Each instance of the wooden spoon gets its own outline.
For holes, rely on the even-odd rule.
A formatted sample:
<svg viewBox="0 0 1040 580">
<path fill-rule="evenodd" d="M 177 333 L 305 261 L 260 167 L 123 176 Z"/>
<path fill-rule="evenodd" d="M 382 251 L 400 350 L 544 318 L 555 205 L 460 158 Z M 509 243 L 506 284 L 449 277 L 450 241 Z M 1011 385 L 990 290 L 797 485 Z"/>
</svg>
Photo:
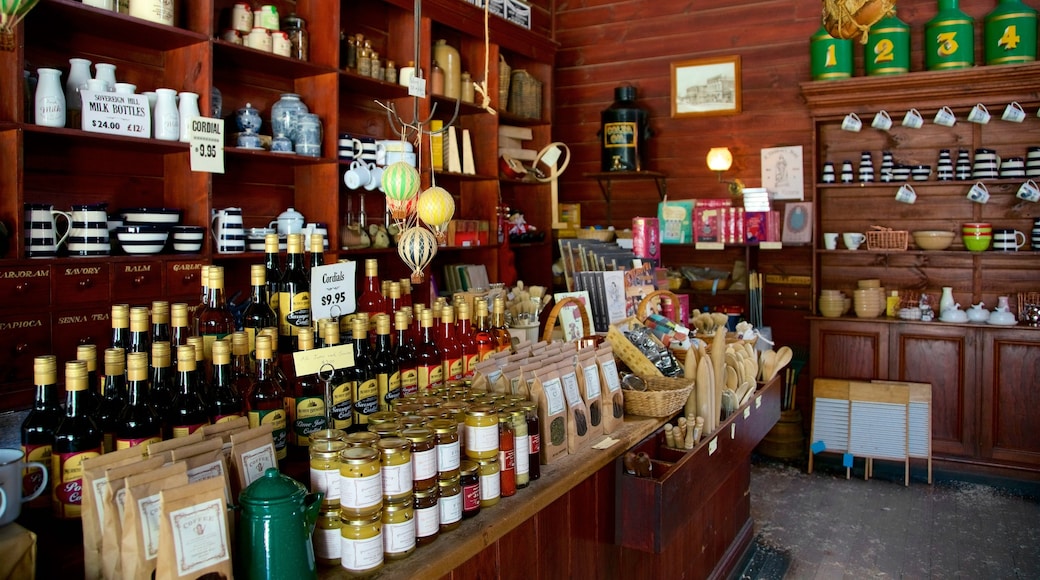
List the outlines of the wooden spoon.
<svg viewBox="0 0 1040 580">
<path fill-rule="evenodd" d="M 772 378 L 776 361 L 776 352 L 772 350 L 768 350 L 763 352 L 762 356 L 761 375 L 763 382 L 767 382 Z"/>
<path fill-rule="evenodd" d="M 793 352 L 791 348 L 786 346 L 783 346 L 776 352 L 773 366 L 769 375 L 770 380 L 777 375 L 776 374 L 790 363 L 793 357 Z"/>
</svg>

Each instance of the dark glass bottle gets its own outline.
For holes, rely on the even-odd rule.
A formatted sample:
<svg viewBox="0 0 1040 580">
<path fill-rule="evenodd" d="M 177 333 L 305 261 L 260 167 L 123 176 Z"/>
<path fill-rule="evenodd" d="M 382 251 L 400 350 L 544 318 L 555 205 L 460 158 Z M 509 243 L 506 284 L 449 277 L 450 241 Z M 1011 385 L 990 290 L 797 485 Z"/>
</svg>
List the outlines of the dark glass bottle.
<svg viewBox="0 0 1040 580">
<path fill-rule="evenodd" d="M 186 303 L 175 303 L 171 305 L 171 323 L 170 340 L 171 346 L 175 348 L 180 345 L 187 344 L 187 340 L 192 334 L 192 329 L 190 325 L 188 307 Z"/>
<path fill-rule="evenodd" d="M 348 369 L 334 371 L 332 381 L 332 406 L 330 413 L 332 420 L 332 428 L 346 430 L 350 429 L 353 425 L 353 384 L 348 373 Z M 340 344 L 340 334 L 338 322 L 330 321 L 325 324 L 325 336 L 326 348 Z"/>
<path fill-rule="evenodd" d="M 310 252 L 310 268 L 313 268 L 325 265 L 324 252 L 324 236 L 321 234 L 311 234 L 309 246 Z"/>
<path fill-rule="evenodd" d="M 151 355 L 151 366 L 149 376 L 149 403 L 158 416 L 165 417 L 170 407 L 174 394 L 175 378 L 171 361 L 171 347 L 169 343 L 161 342 L 152 344 Z"/>
<path fill-rule="evenodd" d="M 177 349 L 177 372 L 176 391 L 166 416 L 167 438 L 174 438 L 187 436 L 209 423 L 209 418 L 206 404 L 200 395 L 196 379 L 197 375 L 195 371 L 196 359 L 195 346 L 189 345 L 180 345 Z"/>
<path fill-rule="evenodd" d="M 213 343 L 212 377 L 209 386 L 207 399 L 210 422 L 214 424 L 232 420 L 236 417 L 244 416 L 243 401 L 234 387 L 231 358 L 231 346 L 228 340 L 223 340 Z"/>
<path fill-rule="evenodd" d="M 208 289 L 206 307 L 199 317 L 195 335 L 204 339 L 204 353 L 203 358 L 208 361 L 212 358 L 211 350 L 213 342 L 224 338 L 236 329 L 234 319 L 226 303 L 224 288 L 224 268 L 217 266 L 211 266 L 208 271 Z"/>
<path fill-rule="evenodd" d="M 285 393 L 274 376 L 273 368 L 274 360 L 270 337 L 263 334 L 256 339 L 256 377 L 250 389 L 250 395 L 247 401 L 249 423 L 252 428 L 265 424 L 271 424 L 277 460 L 285 459 L 287 452 L 286 416 L 284 406 Z"/>
<path fill-rule="evenodd" d="M 129 344 L 125 352 L 127 353 L 134 352 L 150 352 L 151 339 L 150 320 L 150 315 L 147 307 L 130 307 L 130 316 Z"/>
<path fill-rule="evenodd" d="M 197 334 L 200 318 L 206 308 L 209 296 L 208 286 L 209 280 L 209 273 L 210 265 L 202 265 L 200 271 L 200 289 L 201 293 L 200 300 L 192 316 L 192 322 L 191 327 L 194 334 Z"/>
<path fill-rule="evenodd" d="M 86 400 L 84 409 L 93 417 L 97 411 L 101 400 L 101 391 L 103 386 L 103 382 L 99 376 L 97 369 L 97 352 L 96 345 L 92 344 L 81 344 L 77 346 L 76 359 L 85 362 L 88 375 L 87 381 L 88 387 L 88 391 L 84 398 Z"/>
<path fill-rule="evenodd" d="M 417 367 L 414 341 L 411 336 L 408 312 L 404 310 L 398 310 L 394 316 L 395 341 L 394 350 L 394 358 L 397 363 L 399 370 L 401 396 L 411 396 L 417 393 Z"/>
<path fill-rule="evenodd" d="M 274 311 L 271 307 L 267 291 L 267 270 L 265 266 L 260 264 L 253 264 L 250 269 L 251 299 L 243 314 L 243 329 L 247 336 L 250 353 L 255 349 L 255 339 L 258 333 L 264 328 L 277 326 L 278 321 Z"/>
<path fill-rule="evenodd" d="M 278 332 L 278 352 L 291 353 L 298 351 L 298 329 L 311 326 L 311 311 L 309 281 L 304 269 L 304 257 L 302 241 L 302 234 L 289 234 L 287 240 L 287 259 L 285 271 L 279 285 L 278 313 L 279 317 Z"/>
<path fill-rule="evenodd" d="M 286 405 L 289 415 L 288 433 L 291 450 L 295 448 L 304 449 L 310 445 L 310 434 L 328 428 L 325 410 L 324 384 L 315 374 L 303 374 L 296 377 L 293 383 L 291 392 L 287 394 Z M 308 351 L 313 349 L 313 330 L 309 328 L 300 329 L 298 342 L 300 351 Z"/>
<path fill-rule="evenodd" d="M 402 307 L 406 307 L 413 306 L 412 289 L 410 278 L 403 278 L 398 281 L 401 289 L 401 297 Z"/>
<path fill-rule="evenodd" d="M 243 331 L 237 331 L 231 334 L 232 362 L 232 379 L 235 390 L 244 401 L 249 395 L 248 390 L 253 381 L 254 372 L 252 366 L 247 334 Z"/>
<path fill-rule="evenodd" d="M 268 300 L 270 307 L 278 319 L 279 286 L 283 275 L 283 269 L 280 261 L 279 238 L 277 234 L 271 233 L 265 235 L 265 276 Z"/>
<path fill-rule="evenodd" d="M 21 445 L 25 462 L 36 461 L 50 467 L 55 431 L 62 418 L 62 411 L 59 401 L 57 378 L 57 363 L 55 355 L 42 355 L 34 358 L 34 376 L 35 394 L 33 406 L 21 425 Z M 47 507 L 50 503 L 51 480 L 49 479 L 44 493 L 27 505 L 31 507 Z M 42 481 L 44 475 L 37 470 L 26 474 L 27 486 L 35 489 Z"/>
<path fill-rule="evenodd" d="M 443 368 L 443 382 L 461 381 L 464 376 L 464 362 L 462 348 L 455 332 L 454 307 L 446 305 L 441 308 L 441 315 L 437 332 L 437 346 L 440 351 Z"/>
<path fill-rule="evenodd" d="M 464 378 L 469 379 L 473 378 L 475 371 L 475 367 L 479 360 L 479 354 L 478 345 L 476 339 L 476 331 L 472 324 L 470 314 L 470 308 L 468 303 L 462 300 L 457 307 L 458 317 L 456 325 L 456 333 L 462 352 L 464 367 Z"/>
<path fill-rule="evenodd" d="M 491 333 L 496 345 L 496 352 L 512 350 L 512 341 L 511 336 L 506 325 L 504 297 L 498 295 L 494 300 L 493 304 L 491 324 Z"/>
<path fill-rule="evenodd" d="M 113 304 L 111 310 L 111 323 L 112 329 L 111 342 L 110 346 L 125 349 L 129 349 L 129 310 L 130 308 L 128 304 Z"/>
<path fill-rule="evenodd" d="M 377 313 L 387 313 L 387 304 L 381 292 L 381 287 L 378 275 L 378 262 L 374 259 L 366 259 L 364 265 L 365 271 L 362 290 L 357 299 L 357 312 L 366 312 L 373 316 Z"/>
<path fill-rule="evenodd" d="M 373 366 L 373 355 L 368 337 L 368 321 L 363 317 L 357 317 L 352 320 L 352 341 L 354 356 L 354 367 L 346 369 L 349 382 L 353 385 L 353 428 L 363 430 L 368 429 L 368 416 L 379 411 L 379 389 Z"/>
<path fill-rule="evenodd" d="M 392 410 L 393 402 L 401 396 L 401 382 L 398 362 L 395 358 L 391 335 L 390 317 L 382 314 L 376 317 L 376 340 L 372 360 L 379 393 L 379 411 L 385 411 Z"/>
<path fill-rule="evenodd" d="M 102 433 L 86 408 L 89 400 L 89 394 L 86 363 L 78 360 L 66 362 L 65 369 L 66 389 L 65 412 L 55 432 L 51 461 L 50 479 L 53 483 L 52 502 L 54 517 L 61 519 L 78 519 L 81 513 L 82 481 L 83 473 L 81 461 L 102 455 Z"/>
<path fill-rule="evenodd" d="M 273 370 L 275 379 L 284 393 L 290 392 L 291 388 L 291 383 L 281 366 L 281 359 L 279 355 L 278 340 L 278 330 L 274 327 L 269 327 L 262 330 L 261 334 L 268 336 L 271 340 L 271 346 L 273 362 Z"/>
<path fill-rule="evenodd" d="M 418 392 L 421 397 L 429 394 L 431 389 L 443 385 L 443 366 L 441 354 L 436 344 L 432 313 L 431 309 L 423 309 L 420 323 L 421 335 L 416 345 L 417 381 Z"/>
<path fill-rule="evenodd" d="M 162 341 L 172 341 L 170 318 L 171 314 L 169 301 L 153 301 L 151 312 L 151 342 Z"/>
<path fill-rule="evenodd" d="M 127 371 L 127 394 L 126 403 L 119 415 L 115 438 L 115 446 L 117 450 L 143 445 L 162 440 L 161 420 L 148 402 L 148 355 L 144 353 L 130 353 L 127 357 L 126 367 Z"/>
<path fill-rule="evenodd" d="M 188 338 L 187 344 L 195 349 L 195 373 L 196 377 L 195 382 L 199 394 L 205 399 L 208 395 L 209 380 L 206 372 L 207 368 L 206 361 L 204 358 L 204 337 L 193 336 Z M 175 372 L 179 369 L 175 368 Z"/>
<path fill-rule="evenodd" d="M 125 356 L 123 348 L 110 348 L 105 350 L 104 357 L 105 373 L 103 395 L 95 416 L 95 420 L 103 435 L 103 446 L 105 453 L 115 450 L 115 442 L 116 432 L 119 422 L 119 415 L 126 402 L 126 387 Z"/>
<path fill-rule="evenodd" d="M 475 341 L 476 339 L 479 361 L 487 360 L 490 356 L 496 352 L 496 344 L 495 339 L 492 333 L 487 302 L 482 299 L 478 299 L 477 304 Z"/>
</svg>

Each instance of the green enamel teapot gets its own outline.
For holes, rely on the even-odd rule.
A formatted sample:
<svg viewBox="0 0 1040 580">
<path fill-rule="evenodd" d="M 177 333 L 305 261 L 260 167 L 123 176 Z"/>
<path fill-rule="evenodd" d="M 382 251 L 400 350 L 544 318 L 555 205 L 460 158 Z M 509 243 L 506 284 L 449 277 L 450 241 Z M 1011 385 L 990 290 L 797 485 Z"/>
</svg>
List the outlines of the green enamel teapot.
<svg viewBox="0 0 1040 580">
<path fill-rule="evenodd" d="M 239 526 L 239 572 L 242 577 L 252 579 L 317 578 L 316 567 L 311 537 L 324 494 L 319 492 L 309 494 L 303 485 L 272 467 L 240 493 L 239 500 L 241 511 Z"/>
</svg>

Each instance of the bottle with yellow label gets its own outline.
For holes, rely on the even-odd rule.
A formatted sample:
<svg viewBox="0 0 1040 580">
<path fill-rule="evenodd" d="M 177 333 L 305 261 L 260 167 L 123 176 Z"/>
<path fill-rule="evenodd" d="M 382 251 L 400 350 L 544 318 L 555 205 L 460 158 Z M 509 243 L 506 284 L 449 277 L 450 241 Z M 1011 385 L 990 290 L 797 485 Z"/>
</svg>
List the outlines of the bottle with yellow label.
<svg viewBox="0 0 1040 580">
<path fill-rule="evenodd" d="M 378 382 L 373 367 L 373 358 L 367 334 L 368 326 L 367 318 L 358 316 L 352 320 L 352 340 L 354 359 L 354 366 L 346 370 L 348 381 L 352 386 L 353 392 L 353 424 L 355 428 L 367 429 L 368 416 L 379 411 L 380 395 Z"/>
<path fill-rule="evenodd" d="M 57 380 L 56 359 L 55 355 L 41 355 L 34 358 L 34 377 L 35 393 L 34 404 L 21 425 L 21 446 L 26 462 L 34 461 L 50 465 L 55 432 L 62 417 L 62 410 L 60 406 Z M 37 469 L 33 471 L 26 471 L 24 477 L 32 482 L 30 487 L 35 488 L 44 475 Z M 28 505 L 31 507 L 45 507 L 50 503 L 49 493 L 44 493 Z M 52 486 L 50 479 L 45 492 Z"/>
<path fill-rule="evenodd" d="M 278 309 L 279 322 L 278 326 L 279 338 L 278 350 L 284 353 L 290 353 L 298 350 L 298 329 L 311 326 L 310 284 L 304 268 L 303 234 L 288 234 L 287 239 L 287 258 L 285 271 L 279 284 L 278 301 Z"/>
<path fill-rule="evenodd" d="M 66 388 L 65 413 L 55 432 L 51 459 L 52 503 L 54 516 L 61 519 L 75 519 L 81 516 L 82 481 L 83 475 L 82 461 L 102 455 L 102 433 L 85 409 L 88 393 L 86 364 L 82 361 L 68 361 L 65 366 Z"/>
<path fill-rule="evenodd" d="M 254 428 L 264 424 L 271 424 L 276 455 L 279 460 L 286 458 L 287 450 L 286 414 L 284 407 L 285 393 L 274 376 L 274 362 L 270 337 L 262 334 L 256 338 L 256 375 L 247 400 L 249 427 Z"/>
<path fill-rule="evenodd" d="M 310 434 L 330 428 L 325 413 L 324 383 L 314 374 L 296 376 L 291 393 L 286 396 L 286 407 L 289 413 L 289 424 L 288 433 L 290 446 L 305 448 L 311 444 Z M 300 329 L 298 341 L 300 351 L 308 351 L 313 349 L 313 331 L 309 328 Z"/>
<path fill-rule="evenodd" d="M 353 386 L 345 370 L 336 370 L 331 376 L 332 386 L 332 406 L 330 413 L 332 423 L 331 427 L 335 429 L 346 430 L 353 426 Z M 326 347 L 332 347 L 340 344 L 339 322 L 333 321 L 327 321 L 324 327 L 325 343 Z"/>
<path fill-rule="evenodd" d="M 381 313 L 376 318 L 376 337 L 375 350 L 373 356 L 373 369 L 376 376 L 379 392 L 379 411 L 387 411 L 392 409 L 393 402 L 401 397 L 401 375 L 397 360 L 394 356 L 393 347 L 391 338 L 390 317 Z"/>
</svg>

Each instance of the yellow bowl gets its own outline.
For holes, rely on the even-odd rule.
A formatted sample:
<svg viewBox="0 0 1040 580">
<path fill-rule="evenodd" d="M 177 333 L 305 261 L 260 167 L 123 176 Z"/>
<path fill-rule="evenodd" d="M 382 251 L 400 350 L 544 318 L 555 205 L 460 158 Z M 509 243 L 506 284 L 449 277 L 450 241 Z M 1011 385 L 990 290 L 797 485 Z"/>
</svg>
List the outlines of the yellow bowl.
<svg viewBox="0 0 1040 580">
<path fill-rule="evenodd" d="M 916 231 L 912 233 L 915 245 L 919 250 L 946 250 L 952 243 L 955 236 L 954 232 L 937 230 L 927 230 L 923 231 Z"/>
</svg>

